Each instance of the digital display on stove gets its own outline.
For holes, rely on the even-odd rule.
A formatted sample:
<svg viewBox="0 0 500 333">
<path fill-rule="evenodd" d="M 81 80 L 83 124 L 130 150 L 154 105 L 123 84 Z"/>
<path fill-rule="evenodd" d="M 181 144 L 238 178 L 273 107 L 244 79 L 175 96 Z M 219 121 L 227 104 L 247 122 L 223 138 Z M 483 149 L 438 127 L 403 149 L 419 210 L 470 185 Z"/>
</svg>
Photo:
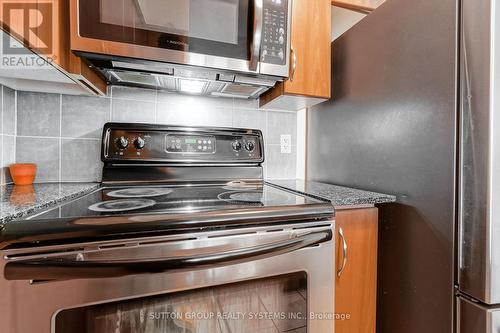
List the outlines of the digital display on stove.
<svg viewBox="0 0 500 333">
<path fill-rule="evenodd" d="M 170 134 L 166 136 L 166 151 L 170 153 L 205 153 L 210 154 L 215 153 L 216 149 L 216 138 L 213 136 L 187 135 L 174 135 Z"/>
</svg>

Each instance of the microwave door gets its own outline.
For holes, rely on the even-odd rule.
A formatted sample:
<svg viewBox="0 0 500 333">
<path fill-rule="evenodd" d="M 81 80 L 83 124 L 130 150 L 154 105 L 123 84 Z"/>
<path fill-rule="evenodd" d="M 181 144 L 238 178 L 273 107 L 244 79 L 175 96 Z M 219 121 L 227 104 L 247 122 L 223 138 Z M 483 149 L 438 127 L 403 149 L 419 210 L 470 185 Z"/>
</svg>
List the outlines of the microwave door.
<svg viewBox="0 0 500 333">
<path fill-rule="evenodd" d="M 89 0 L 72 0 L 72 16 L 79 18 L 72 21 L 72 25 L 77 25 L 72 34 L 72 49 L 77 52 L 99 54 L 112 57 L 124 57 L 222 69 L 240 72 L 258 72 L 258 63 L 260 52 L 259 31 L 262 31 L 262 0 Z M 255 69 L 250 69 L 251 60 Z"/>
<path fill-rule="evenodd" d="M 176 35 L 188 38 L 196 38 L 214 42 L 218 42 L 237 46 L 240 39 L 238 35 L 239 16 L 239 8 L 247 9 L 247 5 L 237 0 L 192 0 L 188 1 L 172 0 L 134 0 L 139 18 L 138 23 L 138 27 L 152 31 L 158 31 Z"/>
<path fill-rule="evenodd" d="M 210 3 L 210 1 L 204 1 L 201 6 L 195 7 L 199 14 L 192 18 L 189 11 L 191 4 L 187 2 L 180 6 L 171 7 L 174 10 L 168 11 L 166 16 L 164 11 L 158 9 L 165 6 L 164 0 L 135 0 L 144 26 L 149 29 L 165 29 L 165 27 L 172 27 L 178 34 L 188 36 L 196 35 L 208 40 L 234 44 L 236 45 L 241 37 L 238 37 L 238 26 L 240 21 L 238 17 L 238 1 L 233 0 L 215 1 L 216 5 Z M 248 44 L 247 48 L 249 61 L 248 70 L 252 72 L 257 72 L 260 59 L 262 42 L 264 18 L 264 0 L 251 0 L 249 4 L 239 4 L 248 9 L 248 23 L 250 34 L 247 39 Z M 218 20 L 212 20 L 216 17 L 224 17 L 228 19 L 229 30 L 225 24 L 219 24 Z M 189 16 L 189 20 L 182 19 Z M 177 0 L 170 0 L 170 2 L 176 2 Z M 245 26 L 242 21 L 241 26 Z M 194 18 L 195 22 L 191 23 Z"/>
</svg>

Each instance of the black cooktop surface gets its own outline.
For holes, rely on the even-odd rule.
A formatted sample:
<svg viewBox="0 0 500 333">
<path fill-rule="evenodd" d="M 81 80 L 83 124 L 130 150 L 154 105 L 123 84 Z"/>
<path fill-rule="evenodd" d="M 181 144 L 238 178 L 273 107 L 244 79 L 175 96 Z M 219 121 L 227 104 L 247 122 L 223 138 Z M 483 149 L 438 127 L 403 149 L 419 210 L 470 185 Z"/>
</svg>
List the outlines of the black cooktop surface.
<svg viewBox="0 0 500 333">
<path fill-rule="evenodd" d="M 144 185 L 103 187 L 91 193 L 23 219 L 6 224 L 0 231 L 0 249 L 11 246 L 34 246 L 86 241 L 99 239 L 139 237 L 156 234 L 213 228 L 233 228 L 241 226 L 282 223 L 296 223 L 333 217 L 334 209 L 330 202 L 318 200 L 263 183 L 253 183 L 231 182 L 224 185 L 180 185 L 174 186 L 160 185 L 142 186 Z"/>
<path fill-rule="evenodd" d="M 254 208 L 288 206 L 298 206 L 321 203 L 321 201 L 287 191 L 265 184 L 251 184 L 235 182 L 220 186 L 163 186 L 159 185 L 147 186 L 132 186 L 104 187 L 77 199 L 28 218 L 33 220 L 98 216 L 136 215 L 141 214 L 177 214 L 202 212 L 243 208 Z"/>
</svg>

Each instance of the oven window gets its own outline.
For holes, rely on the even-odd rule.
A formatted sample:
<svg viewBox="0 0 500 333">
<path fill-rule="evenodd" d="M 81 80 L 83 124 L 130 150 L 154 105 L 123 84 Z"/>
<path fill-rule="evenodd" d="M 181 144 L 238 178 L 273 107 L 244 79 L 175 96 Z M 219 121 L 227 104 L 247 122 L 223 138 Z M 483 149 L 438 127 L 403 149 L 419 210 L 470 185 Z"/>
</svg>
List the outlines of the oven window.
<svg viewBox="0 0 500 333">
<path fill-rule="evenodd" d="M 100 40 L 184 51 L 244 59 L 248 59 L 249 9 L 249 0 L 79 0 L 79 32 L 81 36 Z"/>
<path fill-rule="evenodd" d="M 255 332 L 274 333 L 286 332 L 307 333 L 307 281 L 306 274 L 301 272 L 283 276 L 214 287 L 123 301 L 65 310 L 58 313 L 55 322 L 55 333 L 162 333 L 166 332 L 193 333 L 251 333 Z"/>
</svg>

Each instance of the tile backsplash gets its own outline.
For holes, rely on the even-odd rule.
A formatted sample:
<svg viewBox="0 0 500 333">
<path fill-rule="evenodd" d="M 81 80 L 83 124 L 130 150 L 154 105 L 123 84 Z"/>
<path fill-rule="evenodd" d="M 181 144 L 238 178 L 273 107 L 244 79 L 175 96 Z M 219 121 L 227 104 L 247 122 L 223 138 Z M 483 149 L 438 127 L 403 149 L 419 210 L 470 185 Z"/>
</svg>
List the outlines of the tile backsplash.
<svg viewBox="0 0 500 333">
<path fill-rule="evenodd" d="M 122 87 L 112 87 L 107 97 L 91 97 L 14 91 L 3 86 L 2 91 L 1 129 L 2 147 L 1 161 L 4 168 L 1 179 L 4 183 L 10 181 L 5 167 L 14 162 L 30 162 L 38 164 L 37 182 L 79 182 L 100 181 L 102 165 L 100 158 L 100 143 L 103 124 L 109 121 L 122 122 L 134 122 L 197 126 L 242 127 L 263 130 L 266 147 L 265 177 L 269 179 L 295 178 L 297 161 L 297 113 L 258 109 L 256 101 L 190 96 L 151 90 Z M 292 135 L 292 153 L 281 153 L 280 141 L 281 135 Z"/>
<path fill-rule="evenodd" d="M 0 183 L 5 184 L 11 182 L 10 175 L 8 171 L 8 166 L 15 162 L 16 157 L 15 154 L 16 142 L 15 138 L 16 128 L 16 92 L 9 88 L 0 86 L 0 137 L 1 143 L 0 148 L 0 164 L 1 168 L 0 177 Z"/>
</svg>

